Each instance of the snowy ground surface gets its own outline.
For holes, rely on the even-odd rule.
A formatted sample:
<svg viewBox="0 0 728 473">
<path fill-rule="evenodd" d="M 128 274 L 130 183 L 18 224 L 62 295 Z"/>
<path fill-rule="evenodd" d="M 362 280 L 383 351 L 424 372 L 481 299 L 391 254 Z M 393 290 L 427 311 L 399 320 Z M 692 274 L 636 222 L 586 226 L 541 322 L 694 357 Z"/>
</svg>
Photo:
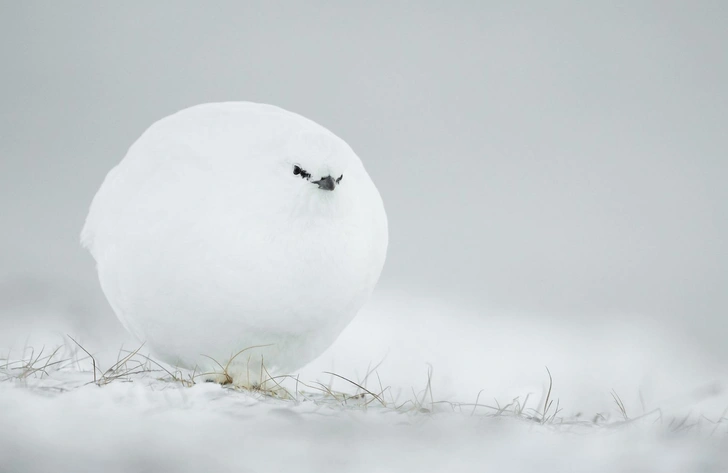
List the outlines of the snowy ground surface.
<svg viewBox="0 0 728 473">
<path fill-rule="evenodd" d="M 634 316 L 611 318 L 609 324 L 580 328 L 578 320 L 550 315 L 468 313 L 426 300 L 413 301 L 402 297 L 377 297 L 325 355 L 292 378 L 279 378 L 278 397 L 204 382 L 189 383 L 193 374 L 153 363 L 134 341 L 94 335 L 67 324 L 62 314 L 38 324 L 26 317 L 0 336 L 0 472 L 45 471 L 176 471 L 471 471 L 728 472 L 728 385 L 721 361 Z M 65 334 L 73 336 L 95 358 L 96 375 L 91 358 Z M 325 373 L 333 372 L 365 387 L 366 391 L 345 380 Z M 553 378 L 550 394 L 547 367 Z"/>
</svg>

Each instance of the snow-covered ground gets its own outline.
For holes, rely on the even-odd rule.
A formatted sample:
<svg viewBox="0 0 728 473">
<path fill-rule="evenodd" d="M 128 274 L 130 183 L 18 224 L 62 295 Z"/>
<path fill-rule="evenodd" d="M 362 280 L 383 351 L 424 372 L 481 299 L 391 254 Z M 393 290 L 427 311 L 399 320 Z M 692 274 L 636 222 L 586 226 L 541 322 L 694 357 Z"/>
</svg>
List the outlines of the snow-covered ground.
<svg viewBox="0 0 728 473">
<path fill-rule="evenodd" d="M 0 353 L 0 471 L 458 471 L 621 471 L 728 472 L 728 380 L 719 360 L 638 315 L 616 315 L 600 326 L 582 325 L 578 319 L 550 314 L 481 313 L 433 300 L 380 292 L 327 353 L 292 378 L 279 379 L 286 391 L 278 388 L 280 399 L 258 392 L 246 392 L 210 383 L 189 384 L 190 373 L 172 371 L 178 381 L 146 358 L 144 347 L 114 372 L 105 373 L 126 351 L 139 347 L 134 341 L 81 333 L 62 316 L 20 320 L 2 334 Z M 95 384 L 91 360 L 65 333 L 70 334 L 93 355 L 98 367 Z M 329 371 L 365 386 L 372 394 L 349 398 L 364 391 Z M 546 366 L 553 379 L 545 417 L 549 377 Z M 62 347 L 50 358 L 55 345 Z"/>
</svg>

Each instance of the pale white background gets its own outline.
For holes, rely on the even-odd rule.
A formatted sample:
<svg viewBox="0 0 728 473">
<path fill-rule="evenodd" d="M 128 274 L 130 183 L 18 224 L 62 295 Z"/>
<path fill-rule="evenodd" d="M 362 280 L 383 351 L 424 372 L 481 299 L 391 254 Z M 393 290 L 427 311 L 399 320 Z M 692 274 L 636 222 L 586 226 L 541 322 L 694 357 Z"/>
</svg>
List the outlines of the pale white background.
<svg viewBox="0 0 728 473">
<path fill-rule="evenodd" d="M 0 2 L 0 355 L 30 339 L 49 342 L 70 332 L 101 356 L 114 357 L 125 335 L 100 293 L 91 258 L 77 244 L 89 203 L 105 174 L 150 123 L 181 108 L 207 101 L 248 100 L 273 103 L 316 120 L 346 140 L 360 156 L 384 198 L 390 221 L 390 252 L 376 297 L 330 352 L 303 372 L 313 377 L 326 368 L 358 374 L 385 356 L 384 381 L 405 390 L 422 382 L 430 362 L 435 367 L 436 396 L 473 400 L 479 390 L 500 400 L 544 389 L 546 364 L 554 374 L 568 414 L 614 409 L 609 392 L 616 388 L 634 414 L 641 413 L 640 394 L 652 406 L 688 413 L 706 392 L 719 392 L 709 411 L 719 414 L 726 405 L 723 367 L 728 359 L 728 253 L 728 132 L 728 3 L 720 1 L 554 2 L 122 2 Z"/>
<path fill-rule="evenodd" d="M 57 286 L 75 303 L 102 311 L 91 259 L 76 245 L 87 207 L 106 172 L 122 158 L 127 148 L 153 120 L 198 102 L 241 99 L 274 103 L 317 120 L 347 140 L 360 155 L 384 196 L 391 223 L 391 250 L 381 286 L 428 293 L 457 304 L 578 314 L 588 325 L 613 310 L 644 313 L 658 322 L 686 326 L 685 335 L 721 351 L 728 305 L 728 254 L 722 248 L 728 234 L 728 133 L 727 3 L 723 2 L 435 2 L 369 2 L 365 5 L 323 2 L 136 2 L 114 5 L 89 2 L 1 2 L 0 6 L 0 105 L 0 262 L 4 292 L 35 298 Z"/>
</svg>

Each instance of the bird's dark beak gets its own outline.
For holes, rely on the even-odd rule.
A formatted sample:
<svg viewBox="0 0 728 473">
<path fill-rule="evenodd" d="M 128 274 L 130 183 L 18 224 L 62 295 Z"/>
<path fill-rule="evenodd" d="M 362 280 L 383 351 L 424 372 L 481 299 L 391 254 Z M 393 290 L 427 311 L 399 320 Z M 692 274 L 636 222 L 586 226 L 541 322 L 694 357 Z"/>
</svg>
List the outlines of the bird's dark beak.
<svg viewBox="0 0 728 473">
<path fill-rule="evenodd" d="M 318 184 L 319 188 L 320 189 L 329 190 L 327 191 L 332 191 L 334 190 L 336 186 L 336 182 L 335 181 L 331 176 L 327 176 L 327 177 L 321 179 L 317 181 L 314 181 L 311 183 Z"/>
</svg>

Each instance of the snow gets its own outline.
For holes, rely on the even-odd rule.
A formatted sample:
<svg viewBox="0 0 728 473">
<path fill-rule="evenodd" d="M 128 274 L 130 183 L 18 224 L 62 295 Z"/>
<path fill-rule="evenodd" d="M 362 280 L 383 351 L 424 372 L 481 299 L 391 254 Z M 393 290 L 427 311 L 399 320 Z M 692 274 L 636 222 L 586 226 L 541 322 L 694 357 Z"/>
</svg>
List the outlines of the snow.
<svg viewBox="0 0 728 473">
<path fill-rule="evenodd" d="M 19 388 L 2 385 L 4 430 L 2 452 L 7 471 L 310 471 L 487 471 L 490 467 L 502 471 L 624 471 L 627 467 L 637 471 L 717 471 L 728 466 L 728 459 L 718 451 L 725 439 L 669 435 L 644 424 L 595 432 L 572 432 L 505 419 L 445 414 L 433 416 L 321 409 L 306 405 L 285 406 L 263 401 L 206 383 L 189 388 L 152 389 L 148 386 L 132 383 L 103 387 L 90 386 L 53 398 L 30 394 Z"/>
<path fill-rule="evenodd" d="M 281 380 L 295 399 L 283 399 L 203 382 L 192 385 L 175 380 L 140 355 L 133 357 L 146 367 L 141 373 L 102 381 L 102 372 L 118 361 L 120 345 L 105 343 L 95 346 L 93 338 L 78 339 L 94 356 L 100 368 L 95 385 L 90 359 L 66 336 L 54 360 L 70 360 L 29 374 L 12 361 L 32 358 L 20 339 L 0 367 L 0 389 L 0 443 L 1 471 L 397 471 L 588 471 L 601 472 L 630 471 L 725 471 L 728 467 L 728 398 L 719 363 L 679 339 L 678 334 L 663 333 L 635 315 L 613 319 L 609 326 L 581 328 L 573 321 L 551 314 L 483 314 L 425 298 L 380 293 L 321 358 L 298 372 L 298 390 L 294 379 Z M 343 401 L 316 390 L 315 379 L 340 392 L 357 393 L 357 387 L 323 372 L 333 372 L 359 383 L 378 362 L 382 362 L 366 382 L 367 389 L 383 397 L 386 408 L 370 396 Z M 545 365 L 553 375 L 552 406 L 545 422 L 539 421 L 549 380 Z M 499 414 L 492 407 L 505 407 L 516 397 L 528 406 L 517 416 L 512 405 Z M 38 331 L 29 335 L 28 343 L 51 342 L 54 336 Z M 49 344 L 42 353 L 35 349 L 36 368 L 46 365 Z M 624 403 L 627 419 L 617 408 L 612 392 Z M 191 372 L 174 372 L 185 381 Z"/>
</svg>

